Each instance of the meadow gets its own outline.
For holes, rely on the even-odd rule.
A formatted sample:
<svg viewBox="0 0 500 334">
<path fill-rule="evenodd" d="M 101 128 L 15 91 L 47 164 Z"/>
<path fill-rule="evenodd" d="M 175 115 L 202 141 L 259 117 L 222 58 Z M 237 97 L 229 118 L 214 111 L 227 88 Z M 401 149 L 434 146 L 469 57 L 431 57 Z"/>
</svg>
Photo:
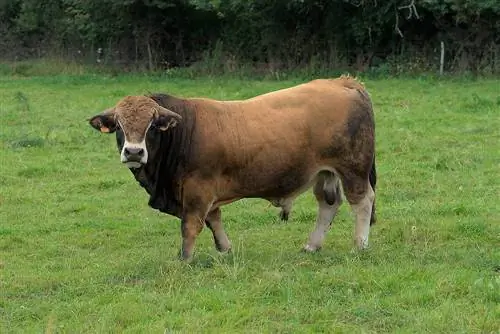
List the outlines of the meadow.
<svg viewBox="0 0 500 334">
<path fill-rule="evenodd" d="M 300 252 L 314 226 L 317 209 L 311 191 L 298 198 L 288 224 L 278 220 L 278 210 L 261 199 L 243 200 L 223 208 L 224 225 L 233 245 L 233 253 L 222 256 L 215 251 L 208 228 L 198 238 L 194 261 L 189 265 L 177 259 L 180 242 L 180 221 L 148 208 L 148 196 L 120 161 L 113 136 L 99 134 L 89 126 L 86 119 L 111 106 L 124 95 L 163 92 L 181 96 L 202 96 L 220 99 L 240 99 L 303 82 L 299 79 L 282 81 L 227 78 L 178 78 L 170 76 L 61 75 L 33 77 L 0 75 L 0 333 L 345 333 L 500 333 L 500 153 L 500 80 L 490 79 L 449 79 L 423 78 L 363 79 L 373 99 L 376 116 L 378 183 L 377 188 L 377 224 L 372 227 L 368 251 L 352 252 L 353 223 L 349 206 L 343 204 L 321 251 L 312 255 Z"/>
</svg>

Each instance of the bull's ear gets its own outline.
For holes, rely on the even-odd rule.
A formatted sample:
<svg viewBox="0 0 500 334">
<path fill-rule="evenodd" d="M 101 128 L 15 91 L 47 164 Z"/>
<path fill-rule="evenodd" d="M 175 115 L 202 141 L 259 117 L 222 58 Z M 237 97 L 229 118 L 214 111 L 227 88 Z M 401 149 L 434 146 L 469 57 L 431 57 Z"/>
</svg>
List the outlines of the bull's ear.
<svg viewBox="0 0 500 334">
<path fill-rule="evenodd" d="M 89 120 L 90 125 L 96 129 L 103 133 L 111 133 L 115 132 L 116 128 L 116 122 L 115 115 L 113 107 L 112 109 L 108 109 L 106 110 L 102 113 L 95 116 L 90 119 Z"/>
<path fill-rule="evenodd" d="M 178 114 L 174 112 L 163 107 L 160 106 L 156 108 L 155 119 L 153 122 L 154 126 L 162 131 L 165 131 L 170 128 L 175 126 L 182 121 L 182 117 Z"/>
</svg>

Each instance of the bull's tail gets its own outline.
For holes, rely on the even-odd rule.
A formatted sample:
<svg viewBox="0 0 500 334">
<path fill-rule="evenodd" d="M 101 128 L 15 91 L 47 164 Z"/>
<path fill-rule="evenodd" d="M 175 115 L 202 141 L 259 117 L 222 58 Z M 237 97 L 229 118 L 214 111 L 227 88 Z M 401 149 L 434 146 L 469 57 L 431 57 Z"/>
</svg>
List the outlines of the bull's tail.
<svg viewBox="0 0 500 334">
<path fill-rule="evenodd" d="M 364 95 L 369 99 L 369 96 L 367 91 L 366 90 L 364 83 L 359 80 L 358 78 L 351 76 L 349 74 L 345 74 L 333 80 L 340 83 L 343 86 L 351 89 L 355 89 L 357 90 Z"/>
<path fill-rule="evenodd" d="M 375 192 L 375 190 L 377 178 L 376 172 L 375 157 L 374 157 L 371 169 L 369 175 L 369 182 L 374 192 Z M 373 203 L 372 208 L 370 221 L 370 225 L 371 225 L 375 224 L 376 220 L 375 205 L 375 197 Z"/>
<path fill-rule="evenodd" d="M 338 78 L 334 79 L 341 83 L 345 87 L 357 90 L 366 104 L 369 108 L 373 118 L 373 109 L 371 99 L 363 83 L 356 78 L 349 75 L 343 75 Z M 375 192 L 376 182 L 377 177 L 376 172 L 375 155 L 374 157 L 369 175 L 369 182 L 374 192 Z M 370 225 L 374 225 L 376 221 L 375 204 L 375 200 L 374 198 L 371 215 L 370 221 Z"/>
</svg>

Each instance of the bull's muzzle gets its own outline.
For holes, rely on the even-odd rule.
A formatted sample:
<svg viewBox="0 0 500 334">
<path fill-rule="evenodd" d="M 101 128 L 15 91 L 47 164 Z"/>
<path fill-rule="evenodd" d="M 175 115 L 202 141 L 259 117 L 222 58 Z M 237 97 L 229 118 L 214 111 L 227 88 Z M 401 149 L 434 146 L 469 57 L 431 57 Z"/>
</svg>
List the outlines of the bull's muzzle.
<svg viewBox="0 0 500 334">
<path fill-rule="evenodd" d="M 130 168 L 138 168 L 147 163 L 147 152 L 145 148 L 140 146 L 124 146 L 122 152 L 121 157 L 121 161 L 126 164 Z"/>
<path fill-rule="evenodd" d="M 129 148 L 124 148 L 124 154 L 128 162 L 129 161 L 133 161 L 140 162 L 141 160 L 144 156 L 144 152 L 145 152 L 143 148 L 135 147 L 131 147 Z"/>
</svg>

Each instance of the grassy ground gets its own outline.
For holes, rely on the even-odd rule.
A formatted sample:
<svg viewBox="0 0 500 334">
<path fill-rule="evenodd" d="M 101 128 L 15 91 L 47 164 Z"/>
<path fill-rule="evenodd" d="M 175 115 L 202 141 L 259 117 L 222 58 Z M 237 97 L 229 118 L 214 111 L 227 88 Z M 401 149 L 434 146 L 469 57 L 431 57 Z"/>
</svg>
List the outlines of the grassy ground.
<svg viewBox="0 0 500 334">
<path fill-rule="evenodd" d="M 215 252 L 208 228 L 199 237 L 194 262 L 190 265 L 179 262 L 176 257 L 180 243 L 179 221 L 147 208 L 147 195 L 120 164 L 113 136 L 101 135 L 87 125 L 86 119 L 116 102 L 121 96 L 159 90 L 183 96 L 207 96 L 220 99 L 245 98 L 297 83 L 290 81 L 190 80 L 137 76 L 110 77 L 85 75 L 32 78 L 0 77 L 0 332 L 80 332 L 175 333 L 210 332 L 225 333 L 298 332 L 498 333 L 500 329 L 500 217 L 499 211 L 500 87 L 499 80 L 453 81 L 402 79 L 366 81 L 376 107 L 379 181 L 377 195 L 378 222 L 372 230 L 370 251 L 351 253 L 353 225 L 348 205 L 343 206 L 321 252 L 312 255 L 299 252 L 314 224 L 316 209 L 311 193 L 300 196 L 288 224 L 278 222 L 278 210 L 259 200 L 246 200 L 224 207 L 225 226 L 234 246 L 234 254 L 222 257 Z"/>
</svg>

